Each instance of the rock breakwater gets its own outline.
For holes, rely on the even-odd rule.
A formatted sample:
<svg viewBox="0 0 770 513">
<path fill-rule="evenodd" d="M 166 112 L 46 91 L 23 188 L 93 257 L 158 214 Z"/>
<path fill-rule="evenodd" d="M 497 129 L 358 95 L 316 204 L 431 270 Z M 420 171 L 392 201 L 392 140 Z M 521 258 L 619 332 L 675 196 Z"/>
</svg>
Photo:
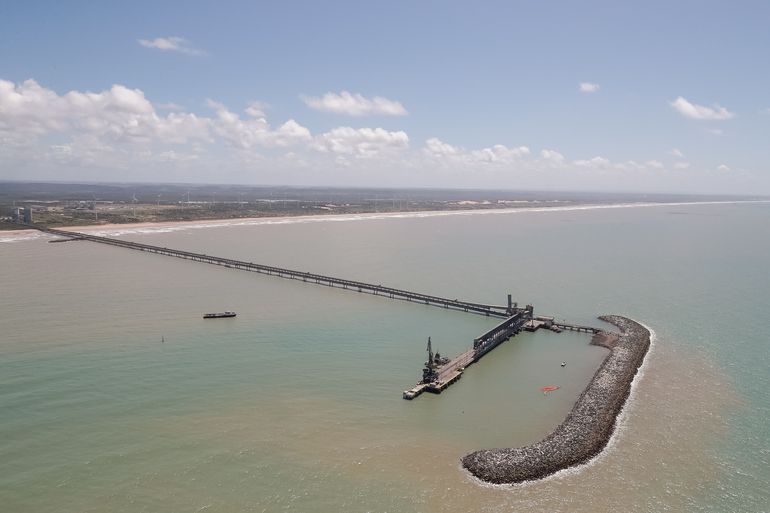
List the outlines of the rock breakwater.
<svg viewBox="0 0 770 513">
<path fill-rule="evenodd" d="M 497 484 L 509 484 L 543 478 L 560 470 L 586 462 L 604 448 L 612 435 L 617 418 L 630 392 L 631 384 L 638 369 L 642 363 L 650 345 L 650 332 L 641 324 L 621 316 L 609 315 L 598 318 L 617 326 L 622 332 L 618 335 L 601 333 L 594 337 L 593 343 L 610 349 L 610 353 L 602 363 L 566 418 L 553 432 L 540 442 L 524 447 L 481 450 L 462 457 L 462 465 L 475 476 L 484 481 Z"/>
</svg>

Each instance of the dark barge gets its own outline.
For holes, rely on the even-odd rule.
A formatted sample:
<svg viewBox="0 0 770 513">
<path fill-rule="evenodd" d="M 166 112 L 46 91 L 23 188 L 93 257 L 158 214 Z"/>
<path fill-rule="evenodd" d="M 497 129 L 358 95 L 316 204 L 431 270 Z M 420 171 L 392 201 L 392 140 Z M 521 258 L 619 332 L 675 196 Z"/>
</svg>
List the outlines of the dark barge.
<svg viewBox="0 0 770 513">
<path fill-rule="evenodd" d="M 228 311 L 224 312 L 218 313 L 208 313 L 203 315 L 204 320 L 205 319 L 228 318 L 234 317 L 236 316 L 236 312 Z"/>
</svg>

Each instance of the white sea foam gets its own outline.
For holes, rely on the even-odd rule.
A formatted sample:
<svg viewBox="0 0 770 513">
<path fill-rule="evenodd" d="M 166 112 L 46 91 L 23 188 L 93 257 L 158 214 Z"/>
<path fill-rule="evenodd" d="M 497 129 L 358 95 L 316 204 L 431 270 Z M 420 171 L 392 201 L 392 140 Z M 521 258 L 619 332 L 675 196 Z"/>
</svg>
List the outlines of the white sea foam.
<svg viewBox="0 0 770 513">
<path fill-rule="evenodd" d="M 12 232 L 4 233 L 0 233 L 0 243 L 7 243 L 27 241 L 36 239 L 47 236 L 40 232 L 30 232 L 25 230 L 21 233 Z"/>
<path fill-rule="evenodd" d="M 218 220 L 169 224 L 133 226 L 83 227 L 78 230 L 104 236 L 115 236 L 135 234 L 168 233 L 181 231 L 214 228 L 249 226 L 287 225 L 294 224 L 361 221 L 458 216 L 503 215 L 542 212 L 560 212 L 607 209 L 710 205 L 717 205 L 751 203 L 770 203 L 770 200 L 748 200 L 740 201 L 664 202 L 650 202 L 570 205 L 543 207 L 522 207 L 468 210 L 411 212 L 389 213 L 373 213 L 303 216 L 272 218 L 252 218 L 228 220 Z"/>
<path fill-rule="evenodd" d="M 485 482 L 473 475 L 460 465 L 462 470 L 470 480 L 480 486 L 507 490 L 533 486 L 545 482 L 559 480 L 579 474 L 588 468 L 601 462 L 612 452 L 625 431 L 629 416 L 634 407 L 639 383 L 643 378 L 651 356 L 656 345 L 657 335 L 653 329 L 642 322 L 636 321 L 647 329 L 650 333 L 650 344 L 647 352 L 631 383 L 629 395 L 616 418 L 615 426 L 606 446 L 595 456 L 583 463 L 563 469 L 540 479 L 511 484 L 497 484 Z"/>
</svg>

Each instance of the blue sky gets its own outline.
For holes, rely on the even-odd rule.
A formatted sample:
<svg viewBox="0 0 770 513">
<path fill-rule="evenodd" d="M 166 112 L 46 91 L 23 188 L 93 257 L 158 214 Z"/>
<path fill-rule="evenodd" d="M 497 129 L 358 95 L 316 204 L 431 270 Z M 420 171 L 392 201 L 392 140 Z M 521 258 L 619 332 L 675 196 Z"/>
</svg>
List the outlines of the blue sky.
<svg viewBox="0 0 770 513">
<path fill-rule="evenodd" d="M 0 28 L 0 179 L 210 182 L 313 185 L 406 186 L 750 193 L 770 194 L 770 5 L 766 2 L 407 2 L 18 2 L 1 7 Z"/>
</svg>

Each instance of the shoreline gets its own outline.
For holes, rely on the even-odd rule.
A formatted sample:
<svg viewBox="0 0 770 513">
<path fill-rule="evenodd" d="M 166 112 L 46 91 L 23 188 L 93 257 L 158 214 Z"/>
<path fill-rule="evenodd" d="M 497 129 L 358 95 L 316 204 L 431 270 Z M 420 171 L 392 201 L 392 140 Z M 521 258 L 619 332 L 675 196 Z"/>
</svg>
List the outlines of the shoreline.
<svg viewBox="0 0 770 513">
<path fill-rule="evenodd" d="M 418 210 L 399 212 L 374 212 L 350 214 L 327 214 L 225 218 L 202 219 L 198 220 L 95 224 L 87 225 L 53 226 L 57 229 L 75 231 L 93 231 L 108 230 L 113 231 L 142 229 L 146 228 L 167 229 L 201 228 L 261 224 L 285 224 L 307 222 L 366 220 L 377 219 L 483 215 L 496 215 L 531 212 L 559 212 L 584 210 L 684 206 L 769 203 L 770 200 L 733 200 L 729 201 L 676 202 L 593 203 L 575 204 L 567 206 L 536 206 L 481 209 L 433 210 Z M 0 239 L 39 232 L 34 229 L 0 230 Z"/>
<path fill-rule="evenodd" d="M 461 458 L 461 465 L 476 478 L 484 482 L 498 485 L 513 484 L 542 479 L 563 470 L 586 463 L 601 453 L 606 447 L 616 429 L 618 417 L 623 410 L 631 391 L 631 385 L 648 352 L 652 333 L 641 324 L 622 316 L 608 315 L 599 318 L 620 328 L 620 337 L 606 337 L 591 342 L 608 348 L 611 352 L 602 363 L 566 418 L 552 433 L 533 445 L 515 448 L 491 449 L 476 451 Z"/>
</svg>

